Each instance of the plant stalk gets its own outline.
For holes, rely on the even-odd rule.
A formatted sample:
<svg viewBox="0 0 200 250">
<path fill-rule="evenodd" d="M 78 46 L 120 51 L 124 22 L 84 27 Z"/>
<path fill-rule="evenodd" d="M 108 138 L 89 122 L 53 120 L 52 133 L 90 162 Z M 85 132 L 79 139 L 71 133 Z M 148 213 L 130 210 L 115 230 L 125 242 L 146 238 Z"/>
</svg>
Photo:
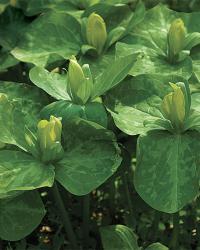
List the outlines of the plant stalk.
<svg viewBox="0 0 200 250">
<path fill-rule="evenodd" d="M 135 223 L 134 212 L 133 210 L 131 198 L 129 190 L 128 182 L 126 174 L 126 172 L 123 176 L 123 180 L 125 192 L 126 197 L 127 201 L 130 214 L 131 222 L 131 226 L 134 227 L 135 227 Z"/>
<path fill-rule="evenodd" d="M 58 188 L 56 183 L 54 183 L 54 185 L 52 188 L 52 194 L 59 212 L 60 217 L 61 217 L 64 228 L 71 245 L 72 249 L 76 250 L 79 249 L 78 246 L 75 234 L 73 230 L 73 228 L 67 210 L 66 210 L 62 199 Z"/>
<path fill-rule="evenodd" d="M 84 249 L 88 249 L 89 237 L 89 233 L 90 217 L 90 194 L 83 196 L 83 241 Z"/>
<path fill-rule="evenodd" d="M 172 247 L 169 249 L 176 250 L 178 249 L 179 239 L 179 233 L 180 229 L 179 220 L 179 214 L 178 212 L 174 214 L 173 215 L 173 230 L 172 235 L 171 242 L 170 246 Z"/>
</svg>

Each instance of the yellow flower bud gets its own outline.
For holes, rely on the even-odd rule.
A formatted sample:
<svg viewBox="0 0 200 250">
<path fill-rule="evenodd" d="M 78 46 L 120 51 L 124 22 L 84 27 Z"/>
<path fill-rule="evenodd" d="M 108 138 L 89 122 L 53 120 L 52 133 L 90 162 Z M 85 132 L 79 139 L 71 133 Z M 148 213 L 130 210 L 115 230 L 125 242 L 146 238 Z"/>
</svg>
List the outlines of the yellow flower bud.
<svg viewBox="0 0 200 250">
<path fill-rule="evenodd" d="M 184 47 L 185 40 L 186 34 L 186 29 L 182 20 L 183 19 L 178 18 L 173 21 L 170 27 L 168 34 L 168 49 L 169 57 L 174 57 L 178 55 Z"/>
<path fill-rule="evenodd" d="M 74 58 L 70 60 L 68 74 L 68 78 L 70 86 L 71 94 L 73 95 L 77 93 L 81 85 L 84 84 L 84 83 L 86 79 L 84 75 L 83 71 L 81 67 L 78 63 L 75 57 Z"/>
<path fill-rule="evenodd" d="M 54 143 L 59 142 L 61 141 L 61 137 L 62 125 L 61 120 L 53 116 L 51 116 L 50 119 L 50 121 L 45 120 L 41 120 L 38 124 L 38 131 L 37 131 L 40 148 L 43 152 L 51 149 L 54 145 Z"/>
<path fill-rule="evenodd" d="M 86 103 L 90 97 L 93 85 L 92 84 L 92 78 L 90 70 L 89 65 L 83 65 L 83 67 L 80 66 L 76 60 L 76 59 L 74 56 L 70 61 L 69 65 L 68 76 L 68 85 L 67 87 L 68 93 L 74 103 L 79 104 L 81 105 Z"/>
<path fill-rule="evenodd" d="M 86 29 L 86 35 L 89 46 L 90 45 L 96 48 L 99 55 L 100 54 L 101 54 L 107 39 L 107 36 L 106 25 L 103 19 L 100 15 L 93 13 L 88 17 L 88 19 Z"/>
<path fill-rule="evenodd" d="M 185 119 L 186 112 L 185 111 L 185 97 L 183 92 L 181 88 L 175 84 L 170 84 L 174 91 L 165 96 L 162 103 L 162 107 L 163 115 L 164 115 L 166 119 L 170 120 L 175 127 L 180 127 L 183 123 Z"/>
</svg>

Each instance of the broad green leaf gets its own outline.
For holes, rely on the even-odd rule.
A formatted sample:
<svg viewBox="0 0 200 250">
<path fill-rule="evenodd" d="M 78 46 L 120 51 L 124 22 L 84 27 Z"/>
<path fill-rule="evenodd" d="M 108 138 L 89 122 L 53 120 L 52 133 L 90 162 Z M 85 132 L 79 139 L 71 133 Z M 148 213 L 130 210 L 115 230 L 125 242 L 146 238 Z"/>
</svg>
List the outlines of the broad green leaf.
<svg viewBox="0 0 200 250">
<path fill-rule="evenodd" d="M 108 93 L 106 97 L 105 104 L 112 116 L 117 127 L 126 133 L 130 135 L 134 135 L 142 133 L 148 129 L 150 129 L 144 126 L 144 121 L 155 120 L 163 117 L 160 111 L 161 103 L 164 96 L 171 91 L 170 87 L 169 82 L 174 82 L 185 81 L 183 78 L 176 76 L 146 75 L 142 75 L 130 78 L 122 82 L 116 87 Z"/>
<path fill-rule="evenodd" d="M 20 62 L 15 58 L 8 52 L 3 52 L 1 49 L 0 54 L 0 72 L 1 72 L 7 71 L 8 68 L 14 66 Z"/>
<path fill-rule="evenodd" d="M 26 123 L 29 125 L 33 123 L 34 123 L 35 126 L 35 119 L 39 119 L 39 112 L 42 108 L 43 106 L 47 105 L 49 101 L 48 96 L 41 91 L 36 87 L 21 83 L 12 82 L 0 81 L 0 93 L 3 93 L 7 95 L 10 100 L 18 101 L 21 102 L 22 106 L 22 110 L 24 114 L 25 117 L 29 117 L 26 119 Z"/>
<path fill-rule="evenodd" d="M 170 26 L 173 20 L 177 18 L 181 18 L 184 22 L 188 33 L 186 40 L 185 49 L 190 49 L 200 43 L 199 34 L 199 25 L 198 21 L 199 19 L 200 13 L 190 13 L 176 12 L 167 8 L 166 6 L 160 4 L 153 8 L 148 11 L 147 12 L 143 21 L 133 29 L 133 34 L 134 39 L 124 38 L 126 39 L 122 40 L 125 44 L 121 44 L 117 49 L 117 55 L 130 53 L 136 53 L 133 51 L 143 51 L 144 55 L 138 62 L 132 70 L 131 73 L 133 75 L 145 73 L 154 73 L 159 72 L 165 74 L 172 72 L 172 74 L 178 74 L 189 78 L 192 72 L 192 66 L 191 62 L 188 58 L 183 61 L 172 66 L 168 63 L 166 59 L 167 49 L 167 35 Z M 154 49 L 154 51 L 146 49 L 148 48 Z"/>
<path fill-rule="evenodd" d="M 22 105 L 18 102 L 16 101 L 2 100 L 0 102 L 0 138 L 1 142 L 15 145 L 25 150 L 26 150 L 26 145 L 24 133 L 25 131 L 25 118 L 22 111 Z"/>
<path fill-rule="evenodd" d="M 89 193 L 96 188 L 102 184 L 111 176 L 112 176 L 119 166 L 121 162 L 121 158 L 119 155 L 119 149 L 115 140 L 113 133 L 100 126 L 94 123 L 82 120 L 78 120 L 69 124 L 65 129 L 65 152 L 64 157 L 61 161 L 56 164 L 56 179 L 70 192 L 76 195 L 84 195 Z"/>
<path fill-rule="evenodd" d="M 115 59 L 115 51 L 114 47 L 112 47 L 108 50 L 102 55 L 98 57 L 94 57 L 87 55 L 81 56 L 79 62 L 82 66 L 84 64 L 89 64 L 91 72 L 92 72 L 93 78 L 97 78 L 99 76 L 107 69 L 108 69 Z"/>
<path fill-rule="evenodd" d="M 200 94 L 198 91 L 197 93 L 193 93 L 191 96 L 191 108 L 199 112 L 200 112 Z"/>
<path fill-rule="evenodd" d="M 200 44 L 200 33 L 198 32 L 195 32 L 188 34 L 186 38 L 185 44 L 185 48 L 186 50 L 190 50 L 195 46 L 199 44 Z"/>
<path fill-rule="evenodd" d="M 41 67 L 35 67 L 31 69 L 29 73 L 30 80 L 37 86 L 42 89 L 50 95 L 56 99 L 61 100 L 70 100 L 70 98 L 67 92 L 67 77 L 66 75 L 62 75 L 58 73 L 50 72 L 47 70 Z"/>
<path fill-rule="evenodd" d="M 199 192 L 199 169 L 198 164 L 199 160 L 199 147 L 200 138 L 199 133 L 190 131 L 183 134 L 171 134 L 165 130 L 164 132 L 158 131 L 151 131 L 146 134 L 139 137 L 137 145 L 137 164 L 134 179 L 134 183 L 136 190 L 145 202 L 155 209 L 168 213 L 174 213 L 178 211 L 194 199 L 196 198 Z"/>
<path fill-rule="evenodd" d="M 102 16 L 106 24 L 107 30 L 109 32 L 114 28 L 115 28 L 118 26 L 127 27 L 128 24 L 130 19 L 132 16 L 132 12 L 130 8 L 126 5 L 114 5 L 107 2 L 105 3 L 100 3 L 90 6 L 92 7 L 87 8 L 83 14 L 83 17 L 87 17 L 92 13 L 94 12 Z"/>
<path fill-rule="evenodd" d="M 0 201 L 0 238 L 9 241 L 16 241 L 22 239 L 26 236 L 30 234 L 40 223 L 44 216 L 46 212 L 43 204 L 39 194 L 37 191 L 30 191 L 12 199 L 5 199 Z"/>
<path fill-rule="evenodd" d="M 101 103 L 95 102 L 89 102 L 82 106 L 81 105 L 73 104 L 72 102 L 64 101 L 57 101 L 59 102 L 54 102 L 48 105 L 42 109 L 41 113 L 41 117 L 47 119 L 52 115 L 56 116 L 57 117 L 62 117 L 62 123 L 66 123 L 66 124 L 73 118 L 77 117 L 94 122 L 104 127 L 107 127 L 107 115 L 106 111 L 104 107 Z"/>
<path fill-rule="evenodd" d="M 9 7 L 6 10 L 0 17 L 0 45 L 5 49 L 9 50 L 13 49 L 16 45 L 21 36 L 25 31 L 28 24 L 28 23 L 29 22 L 25 21 L 25 18 L 22 12 L 18 9 Z"/>
<path fill-rule="evenodd" d="M 133 55 L 133 57 L 136 52 L 141 54 L 138 58 L 137 62 L 134 64 L 129 73 L 130 75 L 135 76 L 142 74 L 156 74 L 171 75 L 169 74 L 179 75 L 188 78 L 191 76 L 192 72 L 192 61 L 189 56 L 184 60 L 180 62 L 173 65 L 169 64 L 165 56 L 163 55 L 158 54 L 156 50 L 138 45 L 133 44 L 117 43 L 116 48 L 116 56 L 118 57 L 132 54 Z"/>
<path fill-rule="evenodd" d="M 10 192 L 15 191 L 20 191 L 31 190 L 36 189 L 42 187 L 52 187 L 54 180 L 54 167 L 51 165 L 46 165 L 33 158 L 33 157 L 25 153 L 18 151 L 5 150 L 1 150 L 0 153 L 0 196 Z"/>
<path fill-rule="evenodd" d="M 73 4 L 69 3 L 69 1 L 57 0 L 28 0 L 30 1 L 23 0 L 19 0 L 20 7 L 22 8 L 26 15 L 30 16 L 34 16 L 38 14 L 46 12 L 50 10 L 54 10 L 61 11 L 67 13 L 79 15 L 81 15 L 82 11 L 78 10 Z"/>
<path fill-rule="evenodd" d="M 144 249 L 147 250 L 169 250 L 169 248 L 165 246 L 160 243 L 154 243 L 152 244 L 146 248 Z"/>
<path fill-rule="evenodd" d="M 139 250 L 139 247 L 137 243 L 137 237 L 134 233 L 132 229 L 123 225 L 111 225 L 113 226 L 109 226 L 101 227 L 100 230 L 101 238 L 104 250 Z"/>
<path fill-rule="evenodd" d="M 146 12 L 144 3 L 140 0 L 136 6 L 136 8 L 126 28 L 125 34 L 124 35 L 128 34 L 130 31 L 134 30 L 135 26 L 137 25 L 144 19 Z"/>
<path fill-rule="evenodd" d="M 19 60 L 32 63 L 38 66 L 46 66 L 49 62 L 53 62 L 62 59 L 68 59 L 71 55 L 75 55 L 79 52 L 80 48 L 80 25 L 76 19 L 68 14 L 56 12 L 51 11 L 40 16 L 29 25 L 29 29 L 22 35 L 21 39 L 16 48 L 12 50 L 12 54 Z"/>
<path fill-rule="evenodd" d="M 37 88 L 27 85 L 18 83 L 8 82 L 0 82 L 0 93 L 6 94 L 9 100 L 8 102 L 4 101 L 0 103 L 0 126 L 1 130 L 0 135 L 0 140 L 5 143 L 12 144 L 19 146 L 26 149 L 26 145 L 24 135 L 24 128 L 26 124 L 30 128 L 35 128 L 37 120 L 39 119 L 39 113 L 43 106 L 47 104 L 47 99 L 45 95 L 40 92 Z"/>
<path fill-rule="evenodd" d="M 121 57 L 115 60 L 109 68 L 105 70 L 102 74 L 95 79 L 93 95 L 91 96 L 94 98 L 99 96 L 103 94 L 107 91 L 115 86 L 123 80 L 128 74 L 128 73 L 133 65 L 136 61 L 137 58 L 136 55 L 133 55 L 129 56 Z"/>
<path fill-rule="evenodd" d="M 188 33 L 197 32 L 199 32 L 199 29 L 200 25 L 198 21 L 199 20 L 200 12 L 192 13 L 177 12 L 170 9 L 166 7 L 166 5 L 159 4 L 153 8 L 147 11 L 144 20 L 138 25 L 134 28 L 133 33 L 137 35 L 145 38 L 150 41 L 156 46 L 158 51 L 166 52 L 167 48 L 167 34 L 170 26 L 173 20 L 177 18 L 181 18 L 183 20 L 186 27 Z"/>
</svg>

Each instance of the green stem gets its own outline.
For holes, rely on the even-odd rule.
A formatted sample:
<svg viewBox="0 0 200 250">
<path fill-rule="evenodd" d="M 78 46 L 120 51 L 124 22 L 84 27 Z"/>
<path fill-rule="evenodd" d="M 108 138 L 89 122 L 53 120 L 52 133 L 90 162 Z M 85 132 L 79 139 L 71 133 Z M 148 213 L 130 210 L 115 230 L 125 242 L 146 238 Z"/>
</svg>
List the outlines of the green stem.
<svg viewBox="0 0 200 250">
<path fill-rule="evenodd" d="M 109 186 L 109 208 L 111 217 L 113 217 L 115 213 L 115 179 L 114 179 L 110 181 Z"/>
<path fill-rule="evenodd" d="M 90 217 L 90 195 L 88 194 L 83 197 L 83 241 L 84 249 L 88 249 L 89 237 L 89 233 Z"/>
<path fill-rule="evenodd" d="M 179 223 L 179 214 L 178 212 L 174 214 L 173 215 L 173 229 L 171 241 L 171 248 L 169 249 L 176 250 L 178 249 L 179 237 L 179 232 L 180 228 Z"/>
<path fill-rule="evenodd" d="M 151 238 L 153 242 L 157 241 L 158 234 L 159 228 L 159 223 L 161 215 L 161 213 L 155 210 L 154 213 L 154 218 L 152 226 L 151 235 L 150 239 Z"/>
<path fill-rule="evenodd" d="M 62 199 L 58 188 L 56 183 L 54 183 L 54 185 L 52 189 L 52 194 L 59 212 L 59 214 L 62 220 L 63 225 L 65 229 L 67 235 L 72 247 L 72 249 L 76 250 L 79 249 L 78 246 L 76 239 L 75 233 L 74 233 L 72 225 L 67 210 L 66 210 Z"/>
<path fill-rule="evenodd" d="M 134 212 L 133 210 L 131 198 L 129 190 L 128 182 L 127 178 L 126 173 L 123 175 L 123 179 L 125 192 L 126 197 L 129 210 L 130 213 L 131 223 L 132 226 L 135 227 L 135 223 Z"/>
</svg>

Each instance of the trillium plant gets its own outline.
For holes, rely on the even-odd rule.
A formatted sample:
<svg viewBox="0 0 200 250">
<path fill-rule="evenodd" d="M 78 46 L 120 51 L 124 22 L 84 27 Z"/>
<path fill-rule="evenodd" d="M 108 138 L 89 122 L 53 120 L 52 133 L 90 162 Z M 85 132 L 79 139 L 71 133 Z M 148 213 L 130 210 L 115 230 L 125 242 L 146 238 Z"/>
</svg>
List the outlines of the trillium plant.
<svg viewBox="0 0 200 250">
<path fill-rule="evenodd" d="M 163 1 L 157 5 L 151 1 L 107 0 L 54 0 L 50 1 L 32 0 L 2 0 L 0 4 L 0 176 L 0 249 L 15 250 L 103 249 L 108 250 L 182 250 L 199 249 L 200 243 L 199 231 L 200 205 L 199 199 L 200 155 L 200 18 L 199 6 L 195 0 L 188 5 L 185 1 Z"/>
</svg>

